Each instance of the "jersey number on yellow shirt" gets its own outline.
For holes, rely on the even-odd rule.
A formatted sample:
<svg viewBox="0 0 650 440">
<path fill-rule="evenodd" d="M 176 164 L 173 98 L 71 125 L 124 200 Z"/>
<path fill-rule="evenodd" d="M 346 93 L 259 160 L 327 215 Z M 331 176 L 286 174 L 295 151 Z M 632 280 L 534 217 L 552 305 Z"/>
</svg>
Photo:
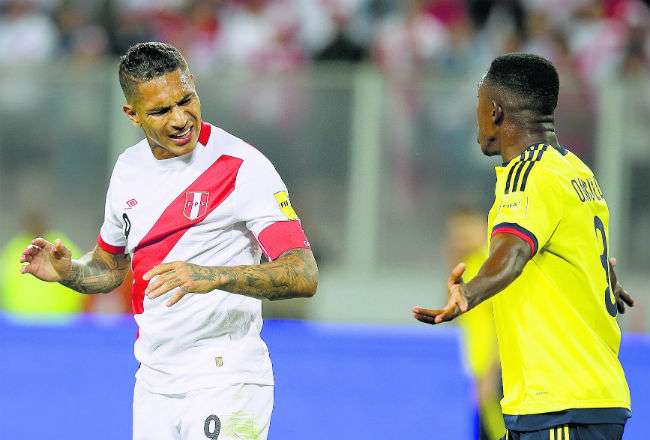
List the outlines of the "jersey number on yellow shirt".
<svg viewBox="0 0 650 440">
<path fill-rule="evenodd" d="M 617 314 L 617 308 L 615 303 L 612 299 L 609 278 L 609 261 L 607 239 L 604 225 L 601 219 L 597 215 L 594 218 L 594 225 L 597 235 L 599 231 L 602 239 L 603 247 L 603 252 L 600 256 L 601 263 L 605 273 L 607 286 L 605 292 L 605 303 L 608 313 L 614 318 Z"/>
</svg>

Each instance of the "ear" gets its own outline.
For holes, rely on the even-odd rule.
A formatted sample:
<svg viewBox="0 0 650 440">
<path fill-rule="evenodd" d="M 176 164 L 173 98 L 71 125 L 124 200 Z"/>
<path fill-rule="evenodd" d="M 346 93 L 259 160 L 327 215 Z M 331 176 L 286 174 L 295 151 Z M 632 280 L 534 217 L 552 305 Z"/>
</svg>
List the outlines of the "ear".
<svg viewBox="0 0 650 440">
<path fill-rule="evenodd" d="M 133 107 L 129 104 L 127 103 L 123 105 L 122 110 L 131 121 L 133 125 L 139 128 L 141 125 L 139 118 Z"/>
<path fill-rule="evenodd" d="M 504 112 L 502 107 L 494 101 L 492 101 L 492 120 L 495 126 L 501 125 L 504 119 Z"/>
</svg>

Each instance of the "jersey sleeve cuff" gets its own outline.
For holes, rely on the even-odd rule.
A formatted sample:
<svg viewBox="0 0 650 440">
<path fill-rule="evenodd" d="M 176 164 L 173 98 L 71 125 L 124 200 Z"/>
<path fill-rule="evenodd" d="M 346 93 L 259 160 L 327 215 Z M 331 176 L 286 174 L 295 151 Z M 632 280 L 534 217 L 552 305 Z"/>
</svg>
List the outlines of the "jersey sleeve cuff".
<svg viewBox="0 0 650 440">
<path fill-rule="evenodd" d="M 111 254 L 117 255 L 120 254 L 124 254 L 125 248 L 125 246 L 116 246 L 109 244 L 102 239 L 101 235 L 98 235 L 97 239 L 97 243 L 100 248 L 107 252 Z"/>
<path fill-rule="evenodd" d="M 493 238 L 496 234 L 503 233 L 514 235 L 520 238 L 526 242 L 530 246 L 531 252 L 531 258 L 535 255 L 538 249 L 538 241 L 536 237 L 532 232 L 521 226 L 515 223 L 501 223 L 497 225 L 492 229 L 491 235 Z"/>
<path fill-rule="evenodd" d="M 274 260 L 287 251 L 293 249 L 310 248 L 310 244 L 301 226 L 300 221 L 280 221 L 272 224 L 260 232 L 258 239 L 260 246 L 266 257 L 270 260 Z"/>
</svg>

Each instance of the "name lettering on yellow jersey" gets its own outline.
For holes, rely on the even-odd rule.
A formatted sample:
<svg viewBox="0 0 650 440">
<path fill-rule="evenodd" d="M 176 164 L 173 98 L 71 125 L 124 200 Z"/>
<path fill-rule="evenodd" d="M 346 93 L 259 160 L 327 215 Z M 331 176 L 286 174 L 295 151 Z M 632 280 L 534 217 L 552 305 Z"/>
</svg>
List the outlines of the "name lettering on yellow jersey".
<svg viewBox="0 0 650 440">
<path fill-rule="evenodd" d="M 594 178 L 590 178 L 584 179 L 581 178 L 571 179 L 571 183 L 581 202 L 601 201 L 604 200 L 604 195 L 597 182 Z"/>
</svg>

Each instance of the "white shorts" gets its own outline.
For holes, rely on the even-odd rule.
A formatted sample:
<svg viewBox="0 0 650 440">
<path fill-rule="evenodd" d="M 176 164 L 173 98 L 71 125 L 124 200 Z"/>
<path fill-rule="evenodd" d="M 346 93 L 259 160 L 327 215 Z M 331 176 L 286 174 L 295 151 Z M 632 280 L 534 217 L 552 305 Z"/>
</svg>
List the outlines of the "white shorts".
<svg viewBox="0 0 650 440">
<path fill-rule="evenodd" d="M 266 440 L 268 433 L 273 405 L 273 385 L 239 384 L 197 390 L 180 394 L 159 394 L 150 392 L 136 381 L 133 406 L 133 440 L 198 440 L 202 439 L 219 440 Z"/>
</svg>

